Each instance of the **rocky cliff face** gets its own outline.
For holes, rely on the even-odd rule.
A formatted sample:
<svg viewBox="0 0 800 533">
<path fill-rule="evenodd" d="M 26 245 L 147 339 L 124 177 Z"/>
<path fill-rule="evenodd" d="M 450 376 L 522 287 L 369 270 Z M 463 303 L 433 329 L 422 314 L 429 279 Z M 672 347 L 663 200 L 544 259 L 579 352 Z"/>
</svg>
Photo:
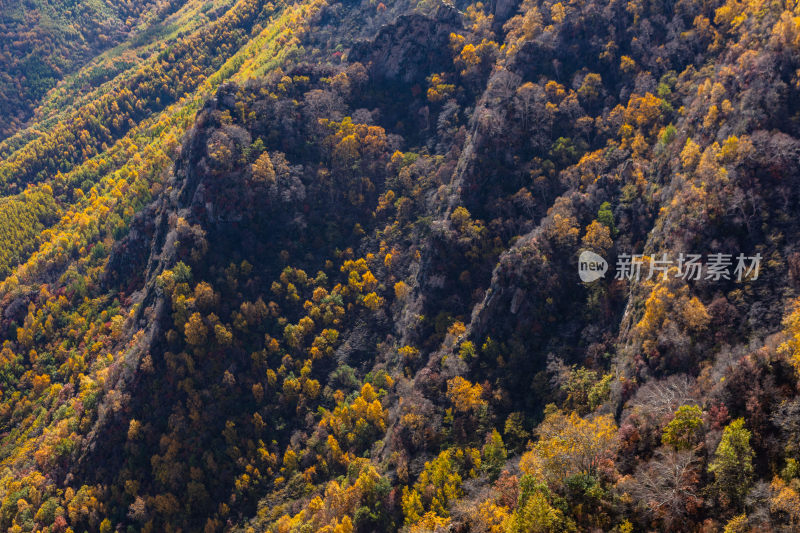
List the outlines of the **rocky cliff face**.
<svg viewBox="0 0 800 533">
<path fill-rule="evenodd" d="M 3 349 L 0 355 L 0 459 L 10 470 L 0 478 L 0 524 L 29 530 L 174 531 L 475 531 L 792 530 L 798 486 L 798 314 L 800 174 L 797 23 L 779 6 L 681 2 L 664 6 L 615 3 L 494 2 L 489 4 L 311 3 L 288 7 L 249 1 L 231 8 L 236 38 L 248 44 L 216 73 L 241 68 L 237 82 L 221 83 L 187 112 L 192 123 L 181 142 L 119 148 L 169 163 L 140 169 L 145 185 L 127 163 L 102 182 L 74 188 L 99 160 L 41 191 L 102 214 L 66 213 L 62 222 L 93 231 L 104 219 L 116 224 L 89 245 L 64 232 L 48 266 L 27 266 L 1 285 Z M 682 276 L 681 253 L 730 259 L 726 275 Z M 605 278 L 583 283 L 578 275 L 578 256 L 589 250 L 609 263 Z M 640 277 L 615 276 L 617 263 L 630 255 L 641 256 Z M 739 253 L 762 259 L 757 277 L 733 270 Z M 35 459 L 26 463 L 17 444 L 27 426 Z M 650 272 L 651 262 L 667 256 L 671 268 Z M 21 483 L 13 477 L 25 467 L 34 468 Z M 146 125 L 162 133 L 165 116 Z M 264 49 L 283 51 L 262 60 Z"/>
<path fill-rule="evenodd" d="M 375 81 L 384 83 L 399 82 L 407 84 L 423 83 L 427 76 L 447 68 L 451 62 L 448 51 L 450 34 L 462 27 L 462 18 L 456 8 L 450 5 L 440 5 L 429 15 L 414 13 L 401 16 L 394 22 L 381 28 L 375 38 L 356 43 L 349 52 L 348 60 L 366 65 Z"/>
</svg>

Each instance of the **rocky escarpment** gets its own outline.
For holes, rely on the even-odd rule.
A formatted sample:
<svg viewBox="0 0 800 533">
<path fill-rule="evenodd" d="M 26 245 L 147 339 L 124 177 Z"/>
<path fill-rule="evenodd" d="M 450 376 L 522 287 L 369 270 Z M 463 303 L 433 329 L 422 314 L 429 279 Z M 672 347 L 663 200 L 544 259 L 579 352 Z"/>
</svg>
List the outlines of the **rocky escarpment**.
<svg viewBox="0 0 800 533">
<path fill-rule="evenodd" d="M 352 62 L 360 62 L 366 65 L 375 80 L 379 82 L 387 82 L 398 81 L 409 84 L 422 82 L 432 73 L 448 69 L 451 62 L 448 50 L 450 34 L 462 27 L 461 14 L 453 7 L 442 3 L 430 16 L 414 13 L 400 16 L 397 21 L 383 27 L 374 39 L 354 43 L 347 59 Z"/>
</svg>

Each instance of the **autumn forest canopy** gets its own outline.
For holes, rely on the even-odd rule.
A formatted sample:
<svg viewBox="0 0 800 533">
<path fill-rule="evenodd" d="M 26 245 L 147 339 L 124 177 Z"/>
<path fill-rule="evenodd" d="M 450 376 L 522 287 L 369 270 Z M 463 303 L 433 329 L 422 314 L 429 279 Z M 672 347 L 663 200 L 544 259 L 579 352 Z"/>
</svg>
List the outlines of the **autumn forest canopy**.
<svg viewBox="0 0 800 533">
<path fill-rule="evenodd" d="M 795 0 L 382 0 L 0 0 L 0 531 L 52 533 L 344 533 L 791 532 L 800 529 L 800 4 Z"/>
</svg>

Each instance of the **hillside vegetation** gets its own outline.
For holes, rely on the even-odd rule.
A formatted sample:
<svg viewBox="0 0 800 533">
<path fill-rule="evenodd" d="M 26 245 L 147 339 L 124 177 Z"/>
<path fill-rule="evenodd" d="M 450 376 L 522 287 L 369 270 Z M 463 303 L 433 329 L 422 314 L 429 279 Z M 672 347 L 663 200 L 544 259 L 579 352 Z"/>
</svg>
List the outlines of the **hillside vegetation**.
<svg viewBox="0 0 800 533">
<path fill-rule="evenodd" d="M 350 1 L 7 2 L 0 5 L 0 62 L 0 139 L 0 529 L 17 532 L 350 532 L 795 531 L 800 523 L 800 125 L 800 6 L 797 2 L 553 0 L 464 2 Z M 681 276 L 676 266 L 647 276 L 651 258 L 731 253 L 731 276 Z M 609 260 L 609 273 L 591 284 L 578 278 L 578 256 L 587 249 Z M 643 254 L 639 280 L 613 275 L 626 254 Z M 738 254 L 762 258 L 758 274 L 733 272 Z"/>
</svg>

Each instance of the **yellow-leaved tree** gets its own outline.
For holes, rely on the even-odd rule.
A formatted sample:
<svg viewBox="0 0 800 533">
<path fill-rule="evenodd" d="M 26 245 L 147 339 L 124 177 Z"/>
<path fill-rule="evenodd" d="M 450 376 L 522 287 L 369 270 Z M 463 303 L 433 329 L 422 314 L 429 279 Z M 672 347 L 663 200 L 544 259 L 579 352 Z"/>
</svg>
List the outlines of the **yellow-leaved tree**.
<svg viewBox="0 0 800 533">
<path fill-rule="evenodd" d="M 788 359 L 789 362 L 794 366 L 798 373 L 800 373 L 800 299 L 793 301 L 792 310 L 784 319 L 784 334 L 787 340 L 781 344 L 779 348 L 779 353 Z"/>
<path fill-rule="evenodd" d="M 566 413 L 548 406 L 545 419 L 537 429 L 538 440 L 529 452 L 524 453 L 520 461 L 520 467 L 524 472 L 544 481 L 552 487 L 557 487 L 572 475 L 580 474 L 597 475 L 601 469 L 613 467 L 613 461 L 617 448 L 617 427 L 611 415 L 602 415 L 591 418 L 583 418 L 574 412 Z"/>
<path fill-rule="evenodd" d="M 467 380 L 459 376 L 457 376 L 447 381 L 447 395 L 457 411 L 467 413 L 476 411 L 481 407 L 487 404 L 481 397 L 483 390 L 480 384 L 473 385 Z"/>
</svg>

